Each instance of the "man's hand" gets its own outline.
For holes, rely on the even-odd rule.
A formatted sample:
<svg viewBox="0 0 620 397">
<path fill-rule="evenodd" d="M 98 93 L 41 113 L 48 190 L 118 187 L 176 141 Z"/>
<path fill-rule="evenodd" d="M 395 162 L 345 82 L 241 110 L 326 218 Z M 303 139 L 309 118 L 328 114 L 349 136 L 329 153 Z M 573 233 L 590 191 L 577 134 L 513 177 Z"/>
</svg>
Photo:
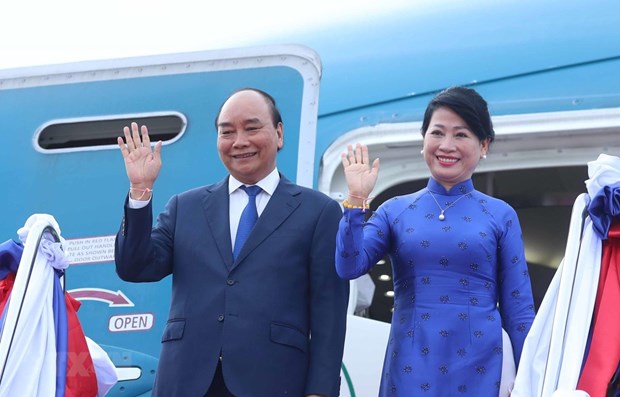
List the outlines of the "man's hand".
<svg viewBox="0 0 620 397">
<path fill-rule="evenodd" d="M 145 200 L 150 199 L 150 193 L 161 168 L 161 141 L 157 142 L 153 151 L 152 149 L 147 127 L 143 125 L 141 128 L 141 137 L 139 132 L 137 123 L 131 122 L 131 129 L 125 126 L 123 130 L 125 138 L 125 142 L 120 136 L 117 140 L 120 149 L 124 159 L 127 174 L 130 184 L 131 189 L 130 194 L 132 199 Z"/>
</svg>

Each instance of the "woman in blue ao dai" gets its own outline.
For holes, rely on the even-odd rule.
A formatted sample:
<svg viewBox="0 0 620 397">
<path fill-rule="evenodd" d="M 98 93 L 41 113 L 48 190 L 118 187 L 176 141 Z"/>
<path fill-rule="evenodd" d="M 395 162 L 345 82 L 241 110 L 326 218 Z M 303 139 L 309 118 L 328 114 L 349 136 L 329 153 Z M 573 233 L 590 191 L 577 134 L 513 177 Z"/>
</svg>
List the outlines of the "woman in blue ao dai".
<svg viewBox="0 0 620 397">
<path fill-rule="evenodd" d="M 379 167 L 378 158 L 370 165 L 367 147 L 363 145 L 349 146 L 342 159 L 349 192 L 337 239 L 336 267 L 341 278 L 353 279 L 365 274 L 376 262 L 387 254 L 391 258 L 394 280 L 394 311 L 383 369 L 380 396 L 489 397 L 499 396 L 503 357 L 502 327 L 510 337 L 517 366 L 525 338 L 534 318 L 534 306 L 519 222 L 515 211 L 506 203 L 475 190 L 471 178 L 480 159 L 485 158 L 494 134 L 486 102 L 475 90 L 462 87 L 452 87 L 438 94 L 428 105 L 422 127 L 424 139 L 423 154 L 432 176 L 424 189 L 411 194 L 392 198 L 384 203 L 365 222 L 362 210 L 376 183 Z"/>
</svg>

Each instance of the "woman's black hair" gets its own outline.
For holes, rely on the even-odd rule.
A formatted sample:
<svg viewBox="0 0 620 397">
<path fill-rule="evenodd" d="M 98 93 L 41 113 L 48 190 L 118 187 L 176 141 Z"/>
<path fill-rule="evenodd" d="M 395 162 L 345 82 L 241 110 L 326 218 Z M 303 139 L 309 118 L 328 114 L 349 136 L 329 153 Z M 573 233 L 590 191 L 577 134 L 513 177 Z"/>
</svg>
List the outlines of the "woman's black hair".
<svg viewBox="0 0 620 397">
<path fill-rule="evenodd" d="M 424 116 L 421 132 L 423 136 L 425 135 L 430 123 L 433 114 L 438 108 L 447 107 L 461 117 L 474 134 L 478 137 L 481 142 L 487 139 L 491 142 L 494 140 L 495 135 L 487 103 L 478 92 L 471 88 L 459 86 L 454 86 L 446 89 L 437 94 L 430 102 L 427 107 Z"/>
</svg>

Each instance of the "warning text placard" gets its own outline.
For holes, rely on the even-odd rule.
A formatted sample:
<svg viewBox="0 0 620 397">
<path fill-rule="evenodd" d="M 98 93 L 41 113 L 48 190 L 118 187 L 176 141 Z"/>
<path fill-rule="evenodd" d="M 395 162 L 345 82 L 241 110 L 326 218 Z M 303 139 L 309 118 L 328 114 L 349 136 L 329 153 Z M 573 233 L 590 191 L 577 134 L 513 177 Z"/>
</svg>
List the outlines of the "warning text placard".
<svg viewBox="0 0 620 397">
<path fill-rule="evenodd" d="M 115 235 L 109 235 L 107 236 L 102 236 L 85 238 L 69 239 L 66 240 L 65 253 L 70 264 L 75 265 L 114 261 L 114 249 Z"/>
</svg>

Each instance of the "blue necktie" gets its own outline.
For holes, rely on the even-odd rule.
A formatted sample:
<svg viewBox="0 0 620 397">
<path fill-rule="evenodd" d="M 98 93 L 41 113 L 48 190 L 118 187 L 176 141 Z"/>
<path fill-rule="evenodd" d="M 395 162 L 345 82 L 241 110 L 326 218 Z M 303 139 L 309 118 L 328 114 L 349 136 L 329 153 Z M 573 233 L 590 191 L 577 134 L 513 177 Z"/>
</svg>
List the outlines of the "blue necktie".
<svg viewBox="0 0 620 397">
<path fill-rule="evenodd" d="M 248 196 L 248 203 L 242 212 L 238 226 L 233 254 L 233 258 L 236 259 L 241 249 L 248 237 L 258 218 L 258 214 L 256 206 L 256 196 L 262 189 L 258 186 L 241 186 L 240 188 L 246 192 Z"/>
</svg>

